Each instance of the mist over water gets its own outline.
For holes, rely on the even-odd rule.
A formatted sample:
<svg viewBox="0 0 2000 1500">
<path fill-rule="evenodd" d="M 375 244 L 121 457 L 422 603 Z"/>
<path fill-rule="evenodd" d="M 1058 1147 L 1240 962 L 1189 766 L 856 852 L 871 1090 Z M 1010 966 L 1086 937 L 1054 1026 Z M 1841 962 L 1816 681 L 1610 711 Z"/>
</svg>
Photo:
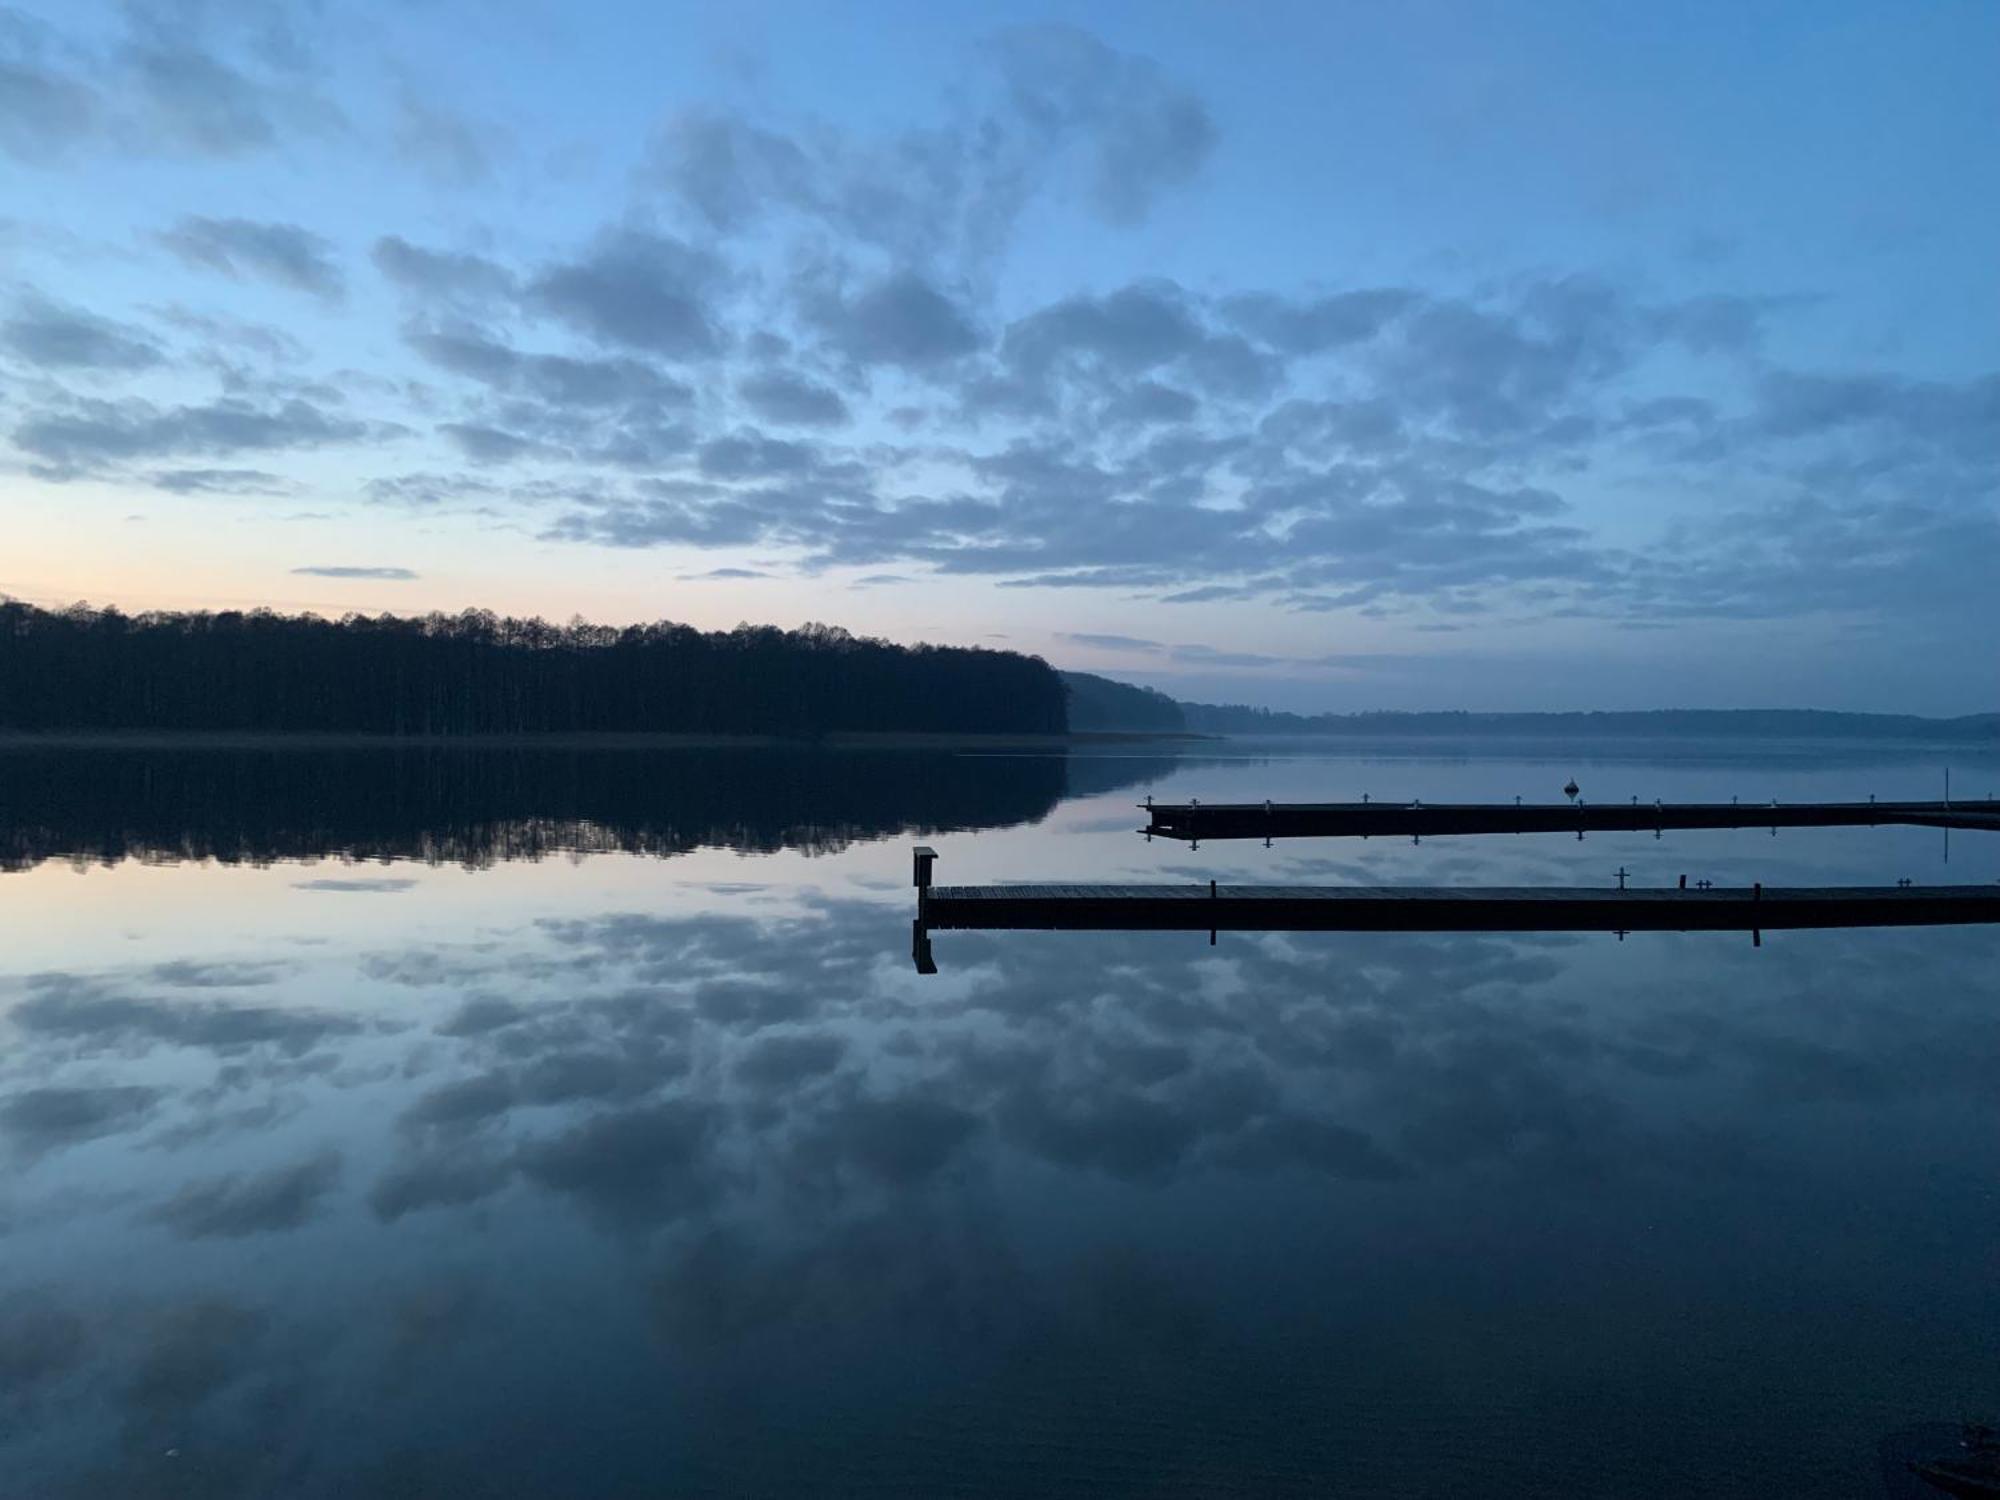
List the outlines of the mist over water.
<svg viewBox="0 0 2000 1500">
<path fill-rule="evenodd" d="M 1590 801 L 1937 797 L 1940 756 L 1896 747 L 1217 744 L 1081 755 L 767 751 L 0 752 L 0 1465 L 22 1495 L 599 1496 L 694 1494 L 1875 1495 L 1882 1435 L 2000 1404 L 1994 1120 L 2000 1097 L 2000 933 L 1979 928 L 1712 935 L 1165 934 L 937 933 L 937 976 L 912 972 L 909 844 L 937 847 L 939 880 L 1605 884 L 1989 883 L 2000 878 L 2000 837 L 1905 828 L 1180 845 L 1141 840 L 1139 800 L 1555 800 L 1573 775 Z M 1950 751 L 1955 796 L 2000 794 L 2000 758 Z"/>
</svg>

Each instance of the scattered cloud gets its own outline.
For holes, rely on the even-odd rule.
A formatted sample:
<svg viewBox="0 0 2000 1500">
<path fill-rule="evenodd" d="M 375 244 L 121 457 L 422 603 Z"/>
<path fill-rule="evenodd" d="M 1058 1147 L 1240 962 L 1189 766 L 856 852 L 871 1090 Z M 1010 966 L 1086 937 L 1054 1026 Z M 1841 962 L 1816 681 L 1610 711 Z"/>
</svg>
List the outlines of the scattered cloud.
<svg viewBox="0 0 2000 1500">
<path fill-rule="evenodd" d="M 157 344 L 141 330 L 106 319 L 80 308 L 62 305 L 32 294 L 18 301 L 12 313 L 0 325 L 0 346 L 25 363 L 47 370 L 139 371 L 160 364 L 163 357 Z"/>
<path fill-rule="evenodd" d="M 296 225 L 231 218 L 185 217 L 159 236 L 161 243 L 185 263 L 239 279 L 261 279 L 331 302 L 339 302 L 345 295 L 344 276 L 332 256 L 332 246 L 327 240 Z"/>
<path fill-rule="evenodd" d="M 298 1229 L 314 1215 L 321 1200 L 335 1187 L 341 1174 L 342 1158 L 330 1149 L 293 1164 L 252 1174 L 231 1174 L 190 1182 L 171 1198 L 149 1211 L 146 1217 L 185 1238 L 233 1238 Z"/>
<path fill-rule="evenodd" d="M 291 569 L 292 574 L 333 579 L 381 581 L 414 581 L 422 575 L 406 568 L 389 566 L 322 565 L 304 565 Z"/>
</svg>

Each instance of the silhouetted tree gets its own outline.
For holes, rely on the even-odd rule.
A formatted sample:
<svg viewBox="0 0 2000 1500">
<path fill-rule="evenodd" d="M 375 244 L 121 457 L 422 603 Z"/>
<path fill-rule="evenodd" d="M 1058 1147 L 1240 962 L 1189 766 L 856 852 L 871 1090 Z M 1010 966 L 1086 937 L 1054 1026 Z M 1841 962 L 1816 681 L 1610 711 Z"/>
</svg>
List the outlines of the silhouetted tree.
<svg viewBox="0 0 2000 1500">
<path fill-rule="evenodd" d="M 566 626 L 478 611 L 413 617 L 349 615 L 337 621 L 265 611 L 125 614 L 80 604 L 58 611 L 0 602 L 0 727 L 30 730 L 144 729 L 269 732 L 363 732 L 408 735 L 628 732 L 815 734 L 831 732 L 1061 733 L 1066 729 L 1065 694 L 1057 674 L 1039 658 L 989 649 L 898 645 L 818 624 L 791 631 L 745 625 L 713 634 L 666 622 L 617 628 L 573 620 Z"/>
</svg>

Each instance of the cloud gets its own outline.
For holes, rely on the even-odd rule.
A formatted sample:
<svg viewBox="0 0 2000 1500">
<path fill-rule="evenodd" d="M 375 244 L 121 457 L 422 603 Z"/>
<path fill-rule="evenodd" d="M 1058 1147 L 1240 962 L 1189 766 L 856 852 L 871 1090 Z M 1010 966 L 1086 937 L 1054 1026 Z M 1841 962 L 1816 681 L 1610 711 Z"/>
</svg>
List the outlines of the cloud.
<svg viewBox="0 0 2000 1500">
<path fill-rule="evenodd" d="M 135 371 L 158 365 L 163 358 L 157 345 L 141 330 L 106 319 L 80 308 L 63 305 L 31 293 L 16 303 L 14 311 L 0 325 L 0 346 L 33 366 L 54 370 Z"/>
<path fill-rule="evenodd" d="M 297 485 L 282 476 L 263 470 L 235 468 L 202 468 L 158 471 L 147 478 L 155 488 L 178 494 L 286 495 L 296 492 Z"/>
<path fill-rule="evenodd" d="M 511 297 L 517 288 L 514 273 L 490 259 L 468 253 L 435 251 L 419 247 L 398 236 L 388 235 L 377 240 L 370 257 L 380 273 L 403 289 L 424 299 L 478 303 Z"/>
<path fill-rule="evenodd" d="M 586 358 L 545 354 L 523 354 L 475 329 L 458 328 L 450 330 L 416 329 L 406 332 L 406 342 L 429 362 L 500 391 L 525 395 L 552 408 L 681 407 L 693 401 L 692 389 L 644 361 L 626 357 Z"/>
<path fill-rule="evenodd" d="M 229 989 L 261 987 L 275 982 L 287 969 L 286 964 L 270 961 L 230 962 L 226 961 L 175 960 L 154 965 L 145 974 L 150 981 L 178 988 L 201 989 Z"/>
<path fill-rule="evenodd" d="M 1396 318 L 1423 300 L 1414 289 L 1394 287 L 1359 289 L 1302 301 L 1260 291 L 1223 297 L 1219 309 L 1223 317 L 1241 331 L 1291 355 L 1307 356 L 1366 342 L 1376 337 Z"/>
<path fill-rule="evenodd" d="M 1115 634 L 1071 632 L 1057 632 L 1059 638 L 1076 644 L 1108 650 L 1156 654 L 1163 652 L 1166 648 L 1161 642 Z"/>
<path fill-rule="evenodd" d="M 344 277 L 332 257 L 330 242 L 296 225 L 234 218 L 220 219 L 189 215 L 159 236 L 160 242 L 187 264 L 221 273 L 236 279 L 261 279 L 332 302 L 341 301 L 345 293 Z"/>
<path fill-rule="evenodd" d="M 29 1157 L 135 1128 L 149 1114 L 162 1095 L 158 1089 L 133 1085 L 86 1087 L 51 1086 L 28 1089 L 0 1097 L 0 1135 L 10 1140 L 19 1154 Z"/>
<path fill-rule="evenodd" d="M 95 135 L 102 122 L 102 102 L 95 91 L 79 80 L 26 58 L 0 58 L 0 151 L 24 163 L 41 167 L 64 158 L 75 145 Z"/>
<path fill-rule="evenodd" d="M 66 1039 L 86 1051 L 124 1049 L 150 1042 L 229 1053 L 266 1045 L 295 1057 L 327 1040 L 359 1033 L 362 1024 L 353 1017 L 293 1006 L 236 1004 L 217 1001 L 167 1000 L 126 993 L 99 980 L 60 972 L 36 976 L 29 983 L 30 997 L 15 1007 L 9 1016 L 15 1027 L 29 1034 Z M 154 982 L 186 985 L 170 972 Z"/>
<path fill-rule="evenodd" d="M 481 128 L 466 118 L 427 99 L 415 87 L 405 86 L 399 98 L 394 140 L 402 159 L 414 165 L 433 186 L 458 189 L 472 188 L 486 183 L 492 176 L 495 143 L 505 137 L 491 127 Z"/>
<path fill-rule="evenodd" d="M 1218 134 L 1200 97 L 1174 84 L 1151 60 L 1118 52 L 1082 30 L 1064 25 L 1050 24 L 1008 29 L 990 43 L 1016 109 L 1029 130 L 1050 141 L 1080 136 L 1090 159 L 1090 195 L 1097 209 L 1113 224 L 1129 225 L 1144 219 L 1161 194 L 1192 179 L 1208 158 Z"/>
<path fill-rule="evenodd" d="M 928 367 L 966 355 L 978 347 L 981 339 L 968 315 L 918 273 L 902 270 L 870 283 L 851 296 L 841 290 L 810 284 L 801 287 L 802 315 L 837 353 L 860 364 L 887 364 L 913 368 Z"/>
<path fill-rule="evenodd" d="M 318 565 L 304 565 L 289 570 L 295 575 L 310 576 L 334 579 L 382 581 L 416 581 L 421 575 L 406 568 L 390 566 Z"/>
<path fill-rule="evenodd" d="M 763 1092 L 789 1090 L 834 1071 L 848 1050 L 846 1039 L 830 1034 L 790 1034 L 764 1037 L 752 1043 L 735 1065 L 736 1078 L 753 1088 Z"/>
<path fill-rule="evenodd" d="M 410 878 L 369 877 L 365 878 L 320 878 L 293 883 L 292 889 L 315 892 L 353 894 L 390 894 L 401 893 L 415 888 L 420 882 Z"/>
<path fill-rule="evenodd" d="M 549 1191 L 574 1198 L 589 1211 L 614 1227 L 640 1227 L 677 1217 L 707 1202 L 715 1190 L 713 1170 L 707 1159 L 709 1141 L 717 1123 L 712 1109 L 687 1100 L 671 1100 L 595 1116 L 561 1135 L 524 1146 L 518 1156 L 522 1175 Z"/>
<path fill-rule="evenodd" d="M 437 431 L 453 443 L 467 460 L 476 464 L 507 464 L 519 459 L 555 453 L 549 446 L 534 439 L 481 424 L 452 422 L 440 424 Z"/>
<path fill-rule="evenodd" d="M 678 575 L 679 581 L 722 581 L 763 579 L 775 576 L 767 572 L 737 567 L 721 567 L 701 573 Z"/>
<path fill-rule="evenodd" d="M 66 1377 L 80 1365 L 89 1342 L 81 1319 L 65 1308 L 52 1305 L 42 1298 L 16 1291 L 0 1297 L 0 1401 L 19 1404 Z"/>
<path fill-rule="evenodd" d="M 836 426 L 848 422 L 850 414 L 846 403 L 836 391 L 791 372 L 773 371 L 754 376 L 738 384 L 738 393 L 756 414 L 766 420 L 785 425 Z"/>
<path fill-rule="evenodd" d="M 722 231 L 741 230 L 775 204 L 807 208 L 816 202 L 816 166 L 799 146 L 785 135 L 715 111 L 695 110 L 681 113 L 664 124 L 652 142 L 650 174 L 657 183 L 686 201 L 711 228 Z"/>
<path fill-rule="evenodd" d="M 370 1191 L 369 1205 L 380 1221 L 394 1222 L 406 1214 L 432 1208 L 464 1207 L 500 1192 L 514 1176 L 513 1163 L 487 1156 L 471 1155 L 426 1156 L 398 1165 L 384 1174 Z"/>
<path fill-rule="evenodd" d="M 253 1174 L 230 1174 L 188 1183 L 177 1194 L 149 1211 L 146 1217 L 186 1238 L 238 1238 L 299 1228 L 313 1216 L 321 1199 L 338 1183 L 343 1163 L 338 1152 L 327 1150 L 294 1164 Z"/>
<path fill-rule="evenodd" d="M 141 399 L 75 401 L 67 410 L 31 414 L 14 429 L 14 443 L 25 452 L 47 462 L 47 477 L 57 478 L 112 462 L 190 454 L 215 455 L 364 442 L 387 435 L 384 427 L 335 415 L 310 401 L 296 398 L 269 405 L 228 397 L 197 405 L 162 407 Z"/>
<path fill-rule="evenodd" d="M 606 232 L 583 259 L 546 268 L 527 288 L 529 303 L 598 343 L 630 347 L 677 360 L 700 360 L 719 353 L 724 340 L 710 303 L 721 275 L 721 265 L 710 255 L 671 237 L 631 229 Z"/>
<path fill-rule="evenodd" d="M 194 1408 L 241 1377 L 268 1327 L 266 1314 L 224 1299 L 204 1298 L 168 1307 L 154 1314 L 145 1330 L 145 1342 L 129 1365 L 126 1399 L 150 1420 L 170 1429 L 184 1425 Z"/>
<path fill-rule="evenodd" d="M 277 140 L 278 130 L 271 94 L 233 67 L 207 51 L 170 42 L 131 46 L 122 59 L 133 84 L 138 123 L 162 141 L 200 154 L 231 155 L 269 147 Z"/>
</svg>

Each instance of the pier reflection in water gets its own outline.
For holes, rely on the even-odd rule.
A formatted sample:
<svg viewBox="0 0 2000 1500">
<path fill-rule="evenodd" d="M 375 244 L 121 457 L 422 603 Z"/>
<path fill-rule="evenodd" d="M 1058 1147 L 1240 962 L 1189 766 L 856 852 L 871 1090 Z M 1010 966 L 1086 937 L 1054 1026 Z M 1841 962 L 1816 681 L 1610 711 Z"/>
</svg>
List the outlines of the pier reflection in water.
<svg viewBox="0 0 2000 1500">
<path fill-rule="evenodd" d="M 1476 756 L 1097 765 L 980 757 L 971 771 L 908 761 L 821 811 L 791 792 L 839 780 L 631 762 L 610 793 L 601 767 L 512 792 L 358 795 L 322 808 L 193 801 L 175 818 L 128 800 L 7 829 L 15 870 L 0 882 L 0 1465 L 24 1495 L 709 1494 L 1867 1494 L 1882 1432 L 1991 1403 L 2000 1309 L 1979 1249 L 2000 1241 L 1989 1130 L 2000 1091 L 1995 937 L 1983 930 L 1799 933 L 1762 949 L 1707 935 L 1314 935 L 958 934 L 943 976 L 908 972 L 908 837 L 921 830 L 959 869 L 1100 879 L 1611 884 L 1610 871 L 1802 883 L 1945 877 L 1934 831 L 1729 832 L 1183 851 L 1133 837 L 1132 795 L 1318 797 L 1364 785 L 1469 800 L 1565 776 L 1571 765 Z M 1632 760 L 1591 771 L 1640 795 L 1834 795 L 1928 769 Z M 669 858 L 510 861 L 509 851 L 592 847 L 597 830 Z M 1995 840 L 1958 835 L 1950 880 L 2000 878 Z M 460 767 L 425 774 L 488 790 L 499 778 Z M 356 870 L 340 854 L 438 858 Z M 175 848 L 245 864 L 152 863 Z M 148 857 L 96 866 L 119 839 Z"/>
</svg>

